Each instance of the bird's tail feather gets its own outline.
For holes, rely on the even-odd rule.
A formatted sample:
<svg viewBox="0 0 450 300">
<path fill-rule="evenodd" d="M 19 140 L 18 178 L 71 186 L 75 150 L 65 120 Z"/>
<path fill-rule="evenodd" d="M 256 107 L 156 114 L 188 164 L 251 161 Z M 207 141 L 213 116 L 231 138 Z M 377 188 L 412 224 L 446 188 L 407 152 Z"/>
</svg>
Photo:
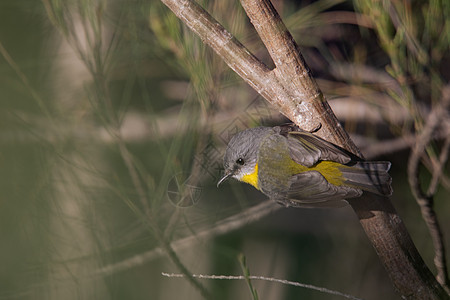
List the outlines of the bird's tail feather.
<svg viewBox="0 0 450 300">
<path fill-rule="evenodd" d="M 390 196 L 393 191 L 391 185 L 392 179 L 388 172 L 391 166 L 391 163 L 386 161 L 362 161 L 350 166 L 346 166 L 340 169 L 344 178 L 346 179 L 345 184 L 352 187 L 358 188 L 362 190 L 381 195 Z"/>
</svg>

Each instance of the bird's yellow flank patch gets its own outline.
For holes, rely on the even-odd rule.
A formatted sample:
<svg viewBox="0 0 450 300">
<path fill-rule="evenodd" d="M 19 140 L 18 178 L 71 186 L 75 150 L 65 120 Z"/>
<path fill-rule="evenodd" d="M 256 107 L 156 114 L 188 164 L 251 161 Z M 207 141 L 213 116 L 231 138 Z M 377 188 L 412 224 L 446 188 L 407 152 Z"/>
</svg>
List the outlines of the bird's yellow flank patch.
<svg viewBox="0 0 450 300">
<path fill-rule="evenodd" d="M 311 167 L 306 167 L 296 163 L 295 161 L 291 160 L 291 164 L 290 168 L 292 173 L 297 174 L 307 171 L 317 171 L 330 183 L 337 186 L 341 186 L 345 180 L 340 169 L 340 168 L 345 167 L 341 164 L 336 162 L 330 161 L 322 161 Z"/>
<path fill-rule="evenodd" d="M 340 168 L 344 168 L 347 166 L 344 166 L 339 163 L 331 161 L 322 161 L 314 167 L 311 169 L 314 169 L 320 172 L 325 178 L 328 182 L 332 184 L 337 186 L 341 186 L 345 180 L 341 171 Z"/>
<path fill-rule="evenodd" d="M 253 172 L 250 174 L 243 175 L 241 179 L 240 180 L 253 186 L 258 189 L 258 164 L 256 164 Z"/>
</svg>

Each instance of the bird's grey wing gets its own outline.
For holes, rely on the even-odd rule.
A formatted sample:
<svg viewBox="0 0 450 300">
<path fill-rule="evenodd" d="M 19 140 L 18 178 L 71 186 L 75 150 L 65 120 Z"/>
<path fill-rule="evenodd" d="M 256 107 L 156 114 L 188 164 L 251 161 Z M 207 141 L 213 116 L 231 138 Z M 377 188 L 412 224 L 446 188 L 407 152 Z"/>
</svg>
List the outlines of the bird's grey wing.
<svg viewBox="0 0 450 300">
<path fill-rule="evenodd" d="M 362 190 L 357 189 L 346 186 L 337 186 L 330 184 L 318 171 L 309 171 L 294 175 L 289 179 L 289 188 L 284 199 L 274 199 L 277 201 L 287 206 L 302 207 L 339 207 L 348 204 L 343 199 L 358 197 L 362 195 Z"/>
<path fill-rule="evenodd" d="M 320 160 L 329 160 L 344 164 L 351 162 L 352 158 L 349 153 L 333 144 L 318 137 L 317 137 L 310 133 L 302 131 L 292 131 L 287 133 L 286 137 L 287 137 L 290 154 L 293 160 L 302 165 L 310 167 L 317 163 Z"/>
</svg>

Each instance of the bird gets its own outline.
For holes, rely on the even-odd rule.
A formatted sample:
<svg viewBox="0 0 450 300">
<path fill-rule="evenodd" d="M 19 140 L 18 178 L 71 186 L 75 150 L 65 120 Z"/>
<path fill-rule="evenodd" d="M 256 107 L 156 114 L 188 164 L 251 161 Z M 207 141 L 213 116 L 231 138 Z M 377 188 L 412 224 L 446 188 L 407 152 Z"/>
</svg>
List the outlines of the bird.
<svg viewBox="0 0 450 300">
<path fill-rule="evenodd" d="M 360 197 L 365 192 L 386 196 L 392 195 L 392 179 L 388 172 L 391 166 L 390 161 L 366 161 L 339 147 L 293 124 L 288 124 L 272 127 L 259 127 L 247 129 L 238 133 L 232 137 L 227 146 L 223 161 L 224 167 L 224 174 L 218 182 L 217 187 L 230 177 L 251 185 L 273 200 L 287 207 L 341 207 L 348 204 L 347 199 Z"/>
</svg>

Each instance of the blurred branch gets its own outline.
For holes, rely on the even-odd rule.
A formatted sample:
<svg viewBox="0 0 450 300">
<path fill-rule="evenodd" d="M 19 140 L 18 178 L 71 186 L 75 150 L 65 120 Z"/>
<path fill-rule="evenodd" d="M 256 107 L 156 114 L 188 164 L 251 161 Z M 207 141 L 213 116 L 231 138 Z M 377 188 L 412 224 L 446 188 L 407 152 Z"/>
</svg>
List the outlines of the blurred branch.
<svg viewBox="0 0 450 300">
<path fill-rule="evenodd" d="M 146 194 L 137 169 L 132 155 L 119 135 L 117 135 L 117 141 L 122 158 L 127 168 L 134 186 L 138 194 L 138 197 L 144 210 L 145 216 L 144 220 L 149 225 L 152 232 L 161 244 L 164 251 L 174 264 L 179 268 L 182 273 L 186 275 L 190 283 L 198 289 L 204 298 L 208 299 L 212 299 L 212 296 L 204 286 L 193 278 L 188 271 L 188 270 L 180 260 L 170 243 L 167 241 L 157 223 L 153 210 L 150 208 L 148 198 Z"/>
<path fill-rule="evenodd" d="M 396 94 L 404 96 L 401 87 L 397 81 L 391 76 L 386 72 L 369 66 L 357 64 L 337 63 L 333 63 L 330 67 L 330 72 L 335 78 L 352 81 L 361 81 L 367 83 L 382 85 L 385 89 L 386 88 L 393 90 Z"/>
<path fill-rule="evenodd" d="M 370 159 L 384 155 L 393 153 L 413 147 L 417 143 L 418 137 L 415 135 L 411 134 L 409 135 L 403 135 L 399 137 L 387 140 L 380 141 L 376 141 L 370 140 L 364 136 L 356 135 L 351 135 L 356 142 L 362 149 L 365 154 L 366 158 Z M 432 140 L 441 140 L 446 139 L 447 144 L 450 134 L 450 127 L 447 129 L 443 129 L 438 132 L 433 133 Z M 438 172 L 436 172 L 437 181 L 442 175 L 442 169 Z M 446 148 L 444 145 L 441 155 L 443 155 Z M 444 165 L 439 162 L 438 166 L 442 167 Z"/>
<path fill-rule="evenodd" d="M 265 201 L 258 205 L 251 207 L 240 213 L 229 217 L 217 223 L 205 230 L 198 232 L 194 235 L 177 240 L 170 243 L 171 248 L 175 251 L 183 249 L 193 245 L 194 243 L 198 243 L 200 239 L 205 239 L 230 232 L 243 226 L 249 223 L 256 221 L 283 207 L 270 200 L 269 201 Z M 127 259 L 115 264 L 110 265 L 98 270 L 97 274 L 114 274 L 118 272 L 124 271 L 134 267 L 142 265 L 144 263 L 161 256 L 163 253 L 163 248 L 157 248 L 152 250 Z"/>
<path fill-rule="evenodd" d="M 39 107 L 50 122 L 54 121 L 53 120 L 49 111 L 43 100 L 36 90 L 30 83 L 26 75 L 22 72 L 20 68 L 4 47 L 2 42 L 0 40 L 0 54 L 14 71 L 20 79 L 27 90 L 30 91 L 31 95 L 37 103 Z"/>
<path fill-rule="evenodd" d="M 446 86 L 443 90 L 442 97 L 442 101 L 434 107 L 427 119 L 424 127 L 417 139 L 412 149 L 408 164 L 408 178 L 411 189 L 416 200 L 421 209 L 422 216 L 428 226 L 435 250 L 435 255 L 434 262 L 438 273 L 436 277 L 439 283 L 450 293 L 450 284 L 446 260 L 445 248 L 442 231 L 433 207 L 434 203 L 433 198 L 437 186 L 437 182 L 441 176 L 443 167 L 447 160 L 448 156 L 449 138 L 447 138 L 442 150 L 438 166 L 436 166 L 428 192 L 428 193 L 423 192 L 419 179 L 419 166 L 422 156 L 424 156 L 432 138 L 434 131 L 440 126 L 442 121 L 447 114 L 448 108 L 450 104 L 450 86 Z"/>
<path fill-rule="evenodd" d="M 192 30 L 208 45 L 212 47 L 221 58 L 248 83 L 287 117 L 305 130 L 310 130 L 322 126 L 316 134 L 359 155 L 359 150 L 350 139 L 336 118 L 311 75 L 298 47 L 269 0 L 241 0 L 242 5 L 266 47 L 276 67 L 274 70 L 270 70 L 252 54 L 204 10 L 195 2 L 188 0 L 161 0 Z M 448 296 L 427 268 L 412 241 L 403 223 L 388 198 L 366 196 L 350 202 L 367 235 L 388 272 L 394 285 L 403 297 L 441 299 Z"/>
<path fill-rule="evenodd" d="M 353 24 L 362 27 L 372 28 L 373 24 L 369 18 L 364 15 L 353 12 L 347 11 L 331 11 L 329 12 L 325 12 L 321 14 L 322 23 L 323 22 L 326 24 Z"/>
</svg>

